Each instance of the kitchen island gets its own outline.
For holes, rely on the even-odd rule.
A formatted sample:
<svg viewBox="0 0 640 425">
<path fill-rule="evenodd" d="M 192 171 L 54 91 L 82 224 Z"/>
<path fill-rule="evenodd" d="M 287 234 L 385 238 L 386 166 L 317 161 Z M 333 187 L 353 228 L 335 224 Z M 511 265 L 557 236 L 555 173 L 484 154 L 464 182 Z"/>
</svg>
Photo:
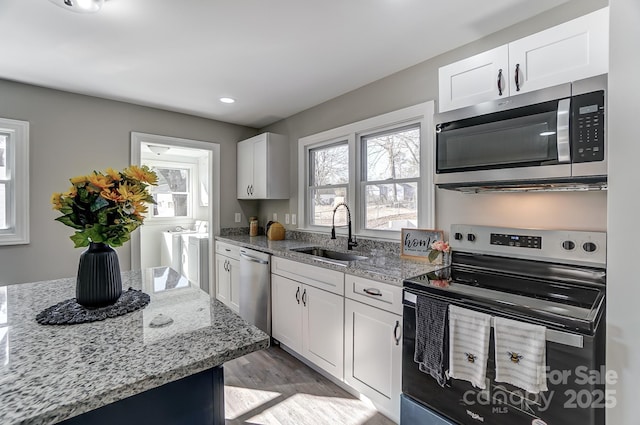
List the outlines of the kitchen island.
<svg viewBox="0 0 640 425">
<path fill-rule="evenodd" d="M 0 423 L 4 425 L 23 424 L 50 424 L 62 422 L 66 424 L 103 423 L 224 423 L 223 384 L 222 364 L 228 361 L 269 346 L 269 336 L 247 323 L 217 300 L 211 300 L 209 296 L 170 268 L 163 267 L 123 273 L 123 288 L 141 289 L 150 296 L 151 302 L 146 308 L 118 317 L 91 323 L 57 326 L 39 325 L 34 318 L 46 308 L 75 296 L 75 278 L 63 279 L 0 287 Z M 156 322 L 172 320 L 171 324 L 156 327 Z"/>
</svg>

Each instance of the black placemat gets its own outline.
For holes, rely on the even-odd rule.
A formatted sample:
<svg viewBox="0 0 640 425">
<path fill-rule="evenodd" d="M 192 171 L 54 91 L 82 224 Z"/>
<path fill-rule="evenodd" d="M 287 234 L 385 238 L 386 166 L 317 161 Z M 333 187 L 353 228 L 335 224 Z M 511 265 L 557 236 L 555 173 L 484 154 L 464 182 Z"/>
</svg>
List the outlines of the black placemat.
<svg viewBox="0 0 640 425">
<path fill-rule="evenodd" d="M 150 301 L 149 295 L 139 290 L 131 288 L 124 292 L 114 304 L 108 306 L 96 308 L 88 308 L 81 305 L 76 302 L 76 298 L 69 299 L 61 302 L 42 311 L 36 316 L 36 320 L 39 324 L 46 325 L 65 325 L 94 322 L 116 317 L 144 308 Z"/>
</svg>

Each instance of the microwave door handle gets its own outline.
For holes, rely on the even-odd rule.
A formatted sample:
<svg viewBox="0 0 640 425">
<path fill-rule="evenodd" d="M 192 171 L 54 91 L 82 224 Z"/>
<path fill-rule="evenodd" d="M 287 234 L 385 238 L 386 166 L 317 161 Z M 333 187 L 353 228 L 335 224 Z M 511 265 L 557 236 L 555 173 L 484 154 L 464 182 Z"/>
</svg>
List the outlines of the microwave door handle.
<svg viewBox="0 0 640 425">
<path fill-rule="evenodd" d="M 557 155 L 559 163 L 570 163 L 571 159 L 570 152 L 569 124 L 570 108 L 570 98 L 569 98 L 559 100 L 557 111 L 557 132 L 556 136 L 557 144 Z"/>
</svg>

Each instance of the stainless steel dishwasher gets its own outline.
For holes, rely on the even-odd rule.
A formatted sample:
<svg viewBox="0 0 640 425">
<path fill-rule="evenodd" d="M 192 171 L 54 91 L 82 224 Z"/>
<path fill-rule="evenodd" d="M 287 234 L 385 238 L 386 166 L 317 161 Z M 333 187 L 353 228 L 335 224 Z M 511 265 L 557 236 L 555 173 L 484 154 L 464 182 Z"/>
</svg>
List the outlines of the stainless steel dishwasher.
<svg viewBox="0 0 640 425">
<path fill-rule="evenodd" d="M 248 322 L 254 325 L 271 336 L 270 263 L 270 255 L 265 253 L 244 248 L 240 248 L 240 255 L 239 288 L 239 310 L 240 316 Z"/>
</svg>

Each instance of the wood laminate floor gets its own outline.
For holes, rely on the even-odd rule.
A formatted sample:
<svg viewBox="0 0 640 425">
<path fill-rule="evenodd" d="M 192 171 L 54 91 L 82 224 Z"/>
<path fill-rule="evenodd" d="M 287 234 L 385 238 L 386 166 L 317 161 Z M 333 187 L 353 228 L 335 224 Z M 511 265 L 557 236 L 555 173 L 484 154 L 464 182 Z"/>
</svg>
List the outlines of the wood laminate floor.
<svg viewBox="0 0 640 425">
<path fill-rule="evenodd" d="M 226 363 L 224 367 L 225 379 L 225 413 L 227 425 L 248 424 L 279 425 L 394 425 L 392 421 L 376 411 L 372 405 L 353 396 L 278 347 L 272 346 L 266 350 L 258 351 Z"/>
</svg>

